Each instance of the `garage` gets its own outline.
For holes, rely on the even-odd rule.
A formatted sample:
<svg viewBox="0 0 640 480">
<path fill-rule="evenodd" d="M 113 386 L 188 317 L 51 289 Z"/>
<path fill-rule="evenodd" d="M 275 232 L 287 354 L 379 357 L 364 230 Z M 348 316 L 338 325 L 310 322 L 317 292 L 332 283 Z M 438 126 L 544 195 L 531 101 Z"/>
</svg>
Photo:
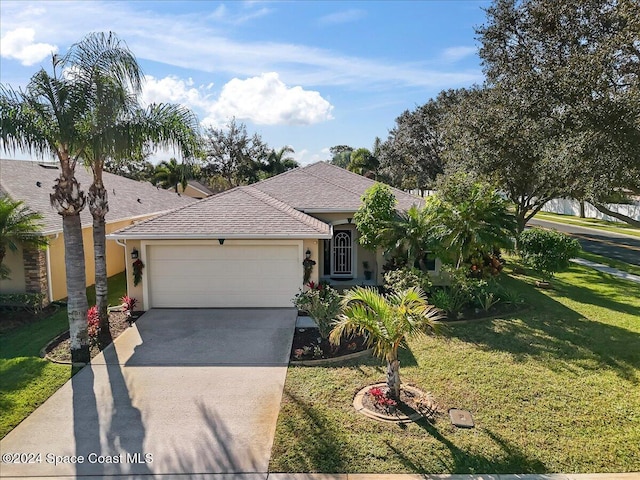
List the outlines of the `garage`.
<svg viewBox="0 0 640 480">
<path fill-rule="evenodd" d="M 146 256 L 149 302 L 150 308 L 185 307 L 219 308 L 226 307 L 292 307 L 291 300 L 302 285 L 302 241 L 248 243 L 228 240 L 224 245 L 216 241 L 205 244 L 151 244 L 146 246 Z"/>
</svg>

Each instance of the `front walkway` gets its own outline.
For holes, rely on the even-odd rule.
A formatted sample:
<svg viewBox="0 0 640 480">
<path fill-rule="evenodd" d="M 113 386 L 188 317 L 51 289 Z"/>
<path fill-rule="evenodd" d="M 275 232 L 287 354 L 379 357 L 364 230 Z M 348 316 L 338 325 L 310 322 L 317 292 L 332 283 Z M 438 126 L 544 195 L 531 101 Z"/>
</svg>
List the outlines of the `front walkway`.
<svg viewBox="0 0 640 480">
<path fill-rule="evenodd" d="M 1 477 L 49 476 L 55 478 L 91 475 L 104 476 L 121 475 L 127 478 L 153 478 L 157 475 L 179 478 L 207 478 L 211 474 L 234 474 L 225 478 L 236 478 L 236 472 L 252 474 L 244 478 L 262 478 L 266 476 L 286 373 L 296 316 L 295 309 L 150 310 L 108 348 L 77 374 L 0 442 L 1 454 L 17 453 L 32 463 L 3 462 L 0 468 Z"/>
<path fill-rule="evenodd" d="M 636 275 L 602 264 L 590 261 L 585 259 L 579 258 L 575 258 L 570 261 L 583 266 L 586 266 L 592 268 L 602 272 L 607 273 L 616 277 L 631 281 L 633 282 L 640 283 L 640 276 Z"/>
</svg>

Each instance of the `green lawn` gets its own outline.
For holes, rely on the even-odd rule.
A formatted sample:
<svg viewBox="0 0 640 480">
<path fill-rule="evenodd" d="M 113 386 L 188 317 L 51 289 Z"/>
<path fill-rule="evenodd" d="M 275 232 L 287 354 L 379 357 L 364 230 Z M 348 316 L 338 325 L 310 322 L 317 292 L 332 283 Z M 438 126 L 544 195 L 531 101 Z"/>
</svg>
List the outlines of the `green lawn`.
<svg viewBox="0 0 640 480">
<path fill-rule="evenodd" d="M 68 324 L 66 308 L 60 308 L 56 313 L 40 321 L 25 325 L 0 336 L 0 413 L 0 438 L 3 437 L 63 385 L 73 374 L 71 366 L 54 364 L 39 357 L 40 350 L 53 338 L 68 329 Z M 125 273 L 113 276 L 109 280 L 109 303 L 114 304 L 119 303 L 119 298 L 126 293 Z M 95 300 L 94 287 L 88 287 L 87 293 L 91 305 Z"/>
<path fill-rule="evenodd" d="M 640 229 L 636 228 L 624 223 L 618 222 L 612 222 L 590 218 L 584 218 L 568 215 L 563 215 L 546 212 L 540 212 L 535 215 L 535 218 L 573 225 L 626 234 L 633 236 L 640 237 Z"/>
<path fill-rule="evenodd" d="M 455 429 L 444 413 L 432 424 L 425 422 L 403 426 L 379 423 L 356 413 L 351 405 L 354 394 L 366 385 L 384 380 L 385 373 L 378 360 L 371 359 L 334 367 L 289 367 L 270 467 L 272 472 L 447 473 L 640 472 L 640 286 L 576 265 L 553 280 L 556 290 L 538 290 L 529 286 L 534 278 L 523 275 L 505 278 L 506 283 L 523 294 L 531 307 L 526 311 L 506 318 L 451 325 L 443 337 L 412 341 L 402 356 L 402 380 L 432 393 L 445 410 L 454 407 L 471 410 L 477 425 L 472 430 Z"/>
</svg>

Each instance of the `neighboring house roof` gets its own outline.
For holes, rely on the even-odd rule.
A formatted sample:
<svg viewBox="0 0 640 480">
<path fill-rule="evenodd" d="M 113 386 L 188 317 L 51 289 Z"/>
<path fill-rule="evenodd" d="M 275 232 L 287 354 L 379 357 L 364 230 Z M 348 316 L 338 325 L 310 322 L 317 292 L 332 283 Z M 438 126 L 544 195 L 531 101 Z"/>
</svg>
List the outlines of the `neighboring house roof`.
<svg viewBox="0 0 640 480">
<path fill-rule="evenodd" d="M 110 238 L 135 238 L 144 239 L 161 238 L 166 239 L 177 238 L 181 239 L 198 238 L 327 238 L 331 238 L 331 227 L 324 222 L 299 211 L 251 186 L 240 186 L 155 218 L 140 222 L 111 234 Z"/>
<path fill-rule="evenodd" d="M 294 169 L 251 185 L 299 210 L 309 212 L 351 211 L 355 212 L 361 205 L 361 198 L 367 189 L 376 183 L 375 181 L 326 162 L 318 162 L 307 166 Z M 425 201 L 421 198 L 411 195 L 396 188 L 392 188 L 400 210 L 407 210 L 413 205 L 419 205 Z"/>
<path fill-rule="evenodd" d="M 196 203 L 122 229 L 110 235 L 111 238 L 164 238 L 168 239 L 209 238 L 331 238 L 331 226 L 305 213 L 336 212 L 354 212 L 361 206 L 361 197 L 374 181 L 327 163 L 316 163 L 305 167 L 295 169 L 249 186 L 241 186 L 201 200 Z M 407 210 L 410 206 L 420 204 L 424 200 L 393 188 L 400 209 Z"/>
<path fill-rule="evenodd" d="M 210 196 L 216 193 L 208 187 L 200 182 L 192 179 L 187 181 L 187 185 L 198 192 L 203 194 L 197 198 L 202 198 Z M 178 191 L 181 193 L 185 191 L 180 184 L 178 187 Z M 171 187 L 170 191 L 175 191 L 175 189 Z"/>
<path fill-rule="evenodd" d="M 50 198 L 56 178 L 61 174 L 55 163 L 48 163 L 1 159 L 0 164 L 0 190 L 14 200 L 22 200 L 32 210 L 39 212 L 44 216 L 42 234 L 51 234 L 63 231 L 61 217 L 50 204 Z M 109 209 L 106 218 L 107 223 L 159 214 L 196 202 L 193 198 L 176 194 L 165 190 L 159 189 L 147 182 L 141 182 L 105 172 L 102 177 L 108 193 Z M 79 163 L 75 174 L 85 194 L 92 183 L 92 173 Z M 80 214 L 83 227 L 92 225 L 92 217 L 87 205 Z"/>
</svg>

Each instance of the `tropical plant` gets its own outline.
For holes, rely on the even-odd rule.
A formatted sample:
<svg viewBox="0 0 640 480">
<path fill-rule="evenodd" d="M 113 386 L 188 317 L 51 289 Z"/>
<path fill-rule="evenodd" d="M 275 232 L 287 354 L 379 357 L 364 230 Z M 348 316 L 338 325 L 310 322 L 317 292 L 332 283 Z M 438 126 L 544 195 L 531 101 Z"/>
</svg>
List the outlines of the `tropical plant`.
<svg viewBox="0 0 640 480">
<path fill-rule="evenodd" d="M 286 155 L 290 153 L 295 153 L 295 150 L 290 146 L 285 146 L 276 151 L 273 148 L 270 152 L 266 160 L 266 165 L 262 168 L 266 175 L 268 177 L 280 174 L 284 172 L 298 167 L 299 165 L 293 157 Z"/>
<path fill-rule="evenodd" d="M 19 244 L 41 247 L 47 245 L 47 238 L 38 234 L 38 232 L 42 226 L 40 222 L 42 215 L 29 209 L 22 201 L 14 201 L 7 197 L 0 196 L 0 279 L 4 279 L 9 278 L 10 270 L 3 262 L 7 252 L 7 249 L 14 252 L 18 249 Z"/>
<path fill-rule="evenodd" d="M 177 193 L 180 186 L 185 189 L 190 176 L 188 171 L 188 167 L 185 163 L 180 163 L 174 158 L 172 158 L 168 161 L 161 161 L 156 167 L 152 179 L 152 183 L 159 186 L 164 189 L 174 189 Z"/>
<path fill-rule="evenodd" d="M 329 336 L 330 342 L 338 346 L 342 337 L 354 334 L 366 336 L 368 345 L 376 356 L 387 362 L 387 384 L 390 398 L 399 400 L 401 383 L 399 370 L 400 364 L 398 357 L 399 348 L 407 348 L 407 338 L 422 335 L 428 332 L 438 333 L 439 327 L 437 320 L 444 318 L 441 310 L 429 304 L 423 291 L 418 288 L 411 288 L 402 292 L 384 295 L 371 288 L 356 287 L 346 293 L 342 302 L 343 310 Z"/>
<path fill-rule="evenodd" d="M 308 289 L 299 293 L 294 297 L 293 302 L 297 308 L 306 312 L 314 319 L 319 329 L 322 338 L 328 338 L 334 323 L 341 310 L 341 297 L 336 290 L 326 284 L 316 284 L 311 282 Z"/>
<path fill-rule="evenodd" d="M 425 273 L 428 269 L 426 262 L 428 254 L 434 250 L 434 246 L 431 232 L 433 228 L 432 220 L 426 213 L 425 209 L 413 205 L 405 212 L 396 213 L 393 221 L 389 222 L 386 230 L 382 234 L 385 238 L 385 243 L 387 247 L 387 253 L 398 259 L 399 263 L 403 263 L 410 268 L 417 267 Z"/>
<path fill-rule="evenodd" d="M 543 281 L 548 281 L 558 272 L 568 268 L 571 258 L 577 256 L 581 249 L 580 245 L 578 241 L 561 232 L 539 228 L 532 228 L 522 232 L 519 236 L 518 247 L 518 251 L 521 256 L 524 263 L 539 271 L 542 277 Z"/>
<path fill-rule="evenodd" d="M 439 247 L 439 256 L 450 259 L 458 270 L 462 263 L 472 255 L 478 252 L 492 252 L 497 248 L 511 248 L 517 225 L 514 215 L 509 211 L 507 202 L 503 200 L 495 188 L 486 183 L 469 180 L 465 174 L 456 174 L 447 181 L 455 184 L 451 186 L 446 185 L 436 194 L 428 198 L 425 207 L 426 222 L 434 226 L 431 231 L 435 241 L 434 245 Z"/>
</svg>

